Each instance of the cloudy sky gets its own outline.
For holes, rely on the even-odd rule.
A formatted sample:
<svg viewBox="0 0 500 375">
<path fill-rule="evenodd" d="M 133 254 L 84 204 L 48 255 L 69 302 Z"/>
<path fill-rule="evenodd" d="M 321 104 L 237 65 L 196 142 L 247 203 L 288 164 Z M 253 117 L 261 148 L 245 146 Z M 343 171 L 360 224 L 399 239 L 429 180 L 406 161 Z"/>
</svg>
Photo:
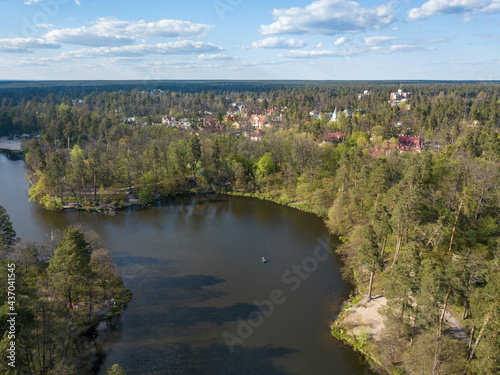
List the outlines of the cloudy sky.
<svg viewBox="0 0 500 375">
<path fill-rule="evenodd" d="M 142 1 L 42 0 L 0 0 L 0 79 L 287 79 L 411 79 L 500 80 L 500 0 L 378 0 L 366 1 L 328 0 L 183 0 Z"/>
</svg>

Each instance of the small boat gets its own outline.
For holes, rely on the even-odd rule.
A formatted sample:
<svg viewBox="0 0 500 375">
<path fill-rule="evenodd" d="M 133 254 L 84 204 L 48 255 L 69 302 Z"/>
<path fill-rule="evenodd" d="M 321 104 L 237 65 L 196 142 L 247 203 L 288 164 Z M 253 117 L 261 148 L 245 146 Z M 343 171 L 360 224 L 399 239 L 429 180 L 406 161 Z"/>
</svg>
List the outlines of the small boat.
<svg viewBox="0 0 500 375">
<path fill-rule="evenodd" d="M 267 263 L 269 261 L 264 257 L 262 257 L 261 260 L 263 263 Z"/>
</svg>

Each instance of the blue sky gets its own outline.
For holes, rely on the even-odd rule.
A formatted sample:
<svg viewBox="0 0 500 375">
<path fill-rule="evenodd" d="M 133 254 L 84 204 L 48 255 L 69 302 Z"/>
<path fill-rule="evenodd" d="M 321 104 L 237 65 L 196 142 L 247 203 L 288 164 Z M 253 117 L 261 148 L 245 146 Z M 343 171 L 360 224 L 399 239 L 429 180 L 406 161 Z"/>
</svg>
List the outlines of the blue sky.
<svg viewBox="0 0 500 375">
<path fill-rule="evenodd" d="M 500 80 L 500 0 L 355 1 L 337 0 L 306 0 L 276 1 L 250 0 L 119 1 L 63 0 L 0 0 L 0 79 L 284 79 L 364 79 Z"/>
</svg>

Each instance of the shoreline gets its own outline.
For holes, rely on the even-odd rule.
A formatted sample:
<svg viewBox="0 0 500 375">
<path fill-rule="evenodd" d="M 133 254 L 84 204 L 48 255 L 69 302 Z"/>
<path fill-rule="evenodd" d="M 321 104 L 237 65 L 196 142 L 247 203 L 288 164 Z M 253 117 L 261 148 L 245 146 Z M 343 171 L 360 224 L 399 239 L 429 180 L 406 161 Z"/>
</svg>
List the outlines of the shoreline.
<svg viewBox="0 0 500 375">
<path fill-rule="evenodd" d="M 330 326 L 332 336 L 351 348 L 356 352 L 360 353 L 369 364 L 371 371 L 380 374 L 397 374 L 400 372 L 388 370 L 383 370 L 383 365 L 375 353 L 375 346 L 380 339 L 385 327 L 382 317 L 378 312 L 378 309 L 386 305 L 387 300 L 382 295 L 375 297 L 369 302 L 365 303 L 359 295 L 357 296 L 352 296 L 342 304 L 341 310 L 337 317 Z"/>
<path fill-rule="evenodd" d="M 102 213 L 108 215 L 115 215 L 115 211 L 125 209 L 132 207 L 147 207 L 168 199 L 173 199 L 182 195 L 196 196 L 204 194 L 215 194 L 244 197 L 270 201 L 277 204 L 290 207 L 301 211 L 315 215 L 324 221 L 325 217 L 313 211 L 313 209 L 304 203 L 287 200 L 261 193 L 255 193 L 235 191 L 215 192 L 197 192 L 192 190 L 177 193 L 173 195 L 157 197 L 150 203 L 146 203 L 138 199 L 129 200 L 127 203 L 115 205 L 105 205 L 92 207 L 88 206 L 83 206 L 77 207 L 69 205 L 65 205 L 55 210 L 76 210 Z M 359 297 L 355 296 L 349 298 L 343 302 L 341 309 L 337 317 L 332 317 L 333 321 L 330 326 L 332 337 L 351 349 L 360 354 L 370 367 L 371 371 L 379 373 L 375 368 L 380 368 L 381 364 L 373 353 L 370 352 L 370 348 L 363 341 L 363 335 L 361 335 L 361 342 L 355 333 L 344 327 L 345 324 L 342 319 L 348 309 L 353 305 L 353 300 Z M 326 228 L 329 234 L 331 234 L 330 230 Z M 379 326 L 374 329 L 381 329 Z M 372 301 L 376 300 L 375 297 Z"/>
</svg>

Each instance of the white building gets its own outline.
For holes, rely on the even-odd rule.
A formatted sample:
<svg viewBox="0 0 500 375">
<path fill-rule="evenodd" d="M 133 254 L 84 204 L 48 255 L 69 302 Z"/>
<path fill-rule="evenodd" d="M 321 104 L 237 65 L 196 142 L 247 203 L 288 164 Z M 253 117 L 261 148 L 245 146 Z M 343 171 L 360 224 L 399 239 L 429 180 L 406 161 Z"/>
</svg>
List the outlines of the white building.
<svg viewBox="0 0 500 375">
<path fill-rule="evenodd" d="M 338 120 L 338 112 L 336 107 L 331 118 L 330 122 L 337 122 Z"/>
</svg>

